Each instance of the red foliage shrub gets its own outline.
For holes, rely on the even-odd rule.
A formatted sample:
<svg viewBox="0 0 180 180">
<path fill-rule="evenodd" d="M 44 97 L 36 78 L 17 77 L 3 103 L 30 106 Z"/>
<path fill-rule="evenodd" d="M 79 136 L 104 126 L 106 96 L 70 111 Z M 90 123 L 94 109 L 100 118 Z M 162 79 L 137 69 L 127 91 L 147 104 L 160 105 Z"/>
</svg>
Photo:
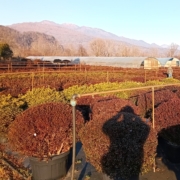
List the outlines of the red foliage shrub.
<svg viewBox="0 0 180 180">
<path fill-rule="evenodd" d="M 150 116 L 146 114 L 149 112 L 150 115 L 152 108 L 152 92 L 148 92 L 146 93 L 140 94 L 138 97 L 137 104 L 140 110 L 141 117 L 142 116 Z M 165 102 L 172 98 L 177 97 L 177 95 L 175 93 L 168 89 L 162 89 L 160 90 L 156 90 L 154 93 L 154 103 L 155 107 L 156 107 L 163 102 Z"/>
<path fill-rule="evenodd" d="M 140 173 L 146 172 L 152 169 L 153 163 L 153 159 L 155 158 L 156 152 L 157 141 L 156 132 L 151 128 L 151 124 L 148 124 L 145 122 L 138 116 L 132 113 L 128 113 L 127 111 L 132 110 L 129 105 L 129 109 L 125 109 L 124 108 L 125 112 L 121 112 L 119 107 L 119 113 L 112 109 L 109 103 L 105 101 L 99 104 L 102 110 L 108 107 L 112 110 L 110 111 L 102 112 L 98 115 L 98 111 L 93 115 L 93 119 L 85 124 L 85 125 L 80 131 L 80 138 L 83 144 L 83 148 L 85 152 L 87 160 L 95 167 L 97 171 L 105 173 L 112 178 L 119 178 L 119 177 L 127 179 L 132 176 Z M 114 100 L 110 100 L 113 105 Z M 112 107 L 116 108 L 116 104 Z"/>
<path fill-rule="evenodd" d="M 169 100 L 162 103 L 156 108 L 155 109 L 154 120 L 155 118 L 155 127 L 159 133 L 162 129 L 164 129 L 168 128 L 172 126 L 179 125 L 180 123 L 180 117 L 179 119 L 180 111 L 180 99 L 177 97 L 173 97 L 175 98 L 169 99 Z"/>
<path fill-rule="evenodd" d="M 32 156 L 41 158 L 48 157 L 65 152 L 69 150 L 72 144 L 72 108 L 70 105 L 61 103 L 48 103 L 40 105 L 28 109 L 18 116 L 15 119 L 10 126 L 8 134 L 9 141 L 13 149 L 23 154 L 28 156 Z M 84 124 L 84 120 L 80 112 L 76 111 L 76 127 L 77 133 Z"/>
<path fill-rule="evenodd" d="M 106 119 L 110 118 L 115 115 L 120 111 L 122 112 L 126 112 L 133 113 L 138 115 L 139 114 L 139 110 L 137 106 L 133 104 L 130 100 L 121 99 L 116 97 L 105 97 L 107 98 L 102 98 L 96 99 L 96 101 L 92 104 L 91 109 L 92 112 L 91 119 Z"/>
<path fill-rule="evenodd" d="M 76 104 L 77 109 L 81 112 L 85 120 L 85 121 L 89 121 L 90 120 L 91 106 L 93 103 L 97 98 L 96 96 L 95 98 L 91 96 L 85 96 L 83 97 L 77 98 L 77 106 Z"/>
<path fill-rule="evenodd" d="M 131 81 L 140 82 L 144 83 L 145 82 L 145 78 L 141 76 L 142 77 L 135 77 L 131 78 Z"/>
</svg>

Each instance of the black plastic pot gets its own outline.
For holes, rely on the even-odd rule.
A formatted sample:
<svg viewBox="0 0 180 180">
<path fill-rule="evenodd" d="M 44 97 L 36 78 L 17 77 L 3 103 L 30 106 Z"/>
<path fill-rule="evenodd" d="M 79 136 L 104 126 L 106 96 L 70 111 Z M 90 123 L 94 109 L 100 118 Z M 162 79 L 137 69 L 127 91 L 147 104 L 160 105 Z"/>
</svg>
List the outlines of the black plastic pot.
<svg viewBox="0 0 180 180">
<path fill-rule="evenodd" d="M 32 174 L 33 180 L 55 180 L 62 177 L 66 175 L 68 170 L 68 156 L 70 151 L 63 153 L 59 155 L 53 157 L 47 161 L 41 161 L 37 158 L 32 157 L 28 158 L 30 159 L 30 163 L 32 170 Z"/>
<path fill-rule="evenodd" d="M 175 163 L 180 163 L 180 145 L 176 145 L 167 140 L 160 136 L 159 135 L 158 140 L 159 144 L 165 154 L 165 156 L 170 162 Z"/>
</svg>

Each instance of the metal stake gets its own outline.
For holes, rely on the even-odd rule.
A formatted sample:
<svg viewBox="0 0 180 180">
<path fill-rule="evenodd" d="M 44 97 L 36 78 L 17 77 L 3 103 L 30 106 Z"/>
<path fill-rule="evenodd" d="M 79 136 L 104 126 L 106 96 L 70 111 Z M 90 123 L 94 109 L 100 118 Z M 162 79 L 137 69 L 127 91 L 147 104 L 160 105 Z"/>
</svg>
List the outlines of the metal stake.
<svg viewBox="0 0 180 180">
<path fill-rule="evenodd" d="M 73 124 L 73 146 L 72 161 L 72 171 L 71 180 L 75 179 L 74 178 L 75 161 L 76 146 L 76 128 L 75 124 L 76 126 L 75 121 L 75 107 L 77 102 L 76 101 L 76 97 L 78 97 L 78 95 L 74 94 L 76 95 L 73 95 L 71 100 L 70 103 L 72 107 L 72 111 L 73 119 L 72 118 Z"/>
</svg>

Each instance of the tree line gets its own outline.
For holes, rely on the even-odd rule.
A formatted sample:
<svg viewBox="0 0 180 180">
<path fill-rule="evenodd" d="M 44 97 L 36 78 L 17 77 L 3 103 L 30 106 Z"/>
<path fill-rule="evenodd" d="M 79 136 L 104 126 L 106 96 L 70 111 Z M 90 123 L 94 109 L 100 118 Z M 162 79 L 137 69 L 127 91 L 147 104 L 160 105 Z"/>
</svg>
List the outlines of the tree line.
<svg viewBox="0 0 180 180">
<path fill-rule="evenodd" d="M 28 48 L 24 46 L 21 50 L 21 55 L 19 56 L 24 57 L 32 55 L 37 56 L 94 56 L 99 57 L 97 56 L 110 57 L 147 57 L 175 57 L 180 58 L 180 52 L 178 49 L 179 46 L 177 44 L 173 43 L 168 48 L 161 50 L 163 49 L 150 48 L 152 49 L 143 49 L 143 48 L 132 45 L 116 42 L 109 40 L 100 39 L 98 38 L 90 42 L 88 47 L 86 47 L 81 44 L 77 47 L 75 47 L 72 45 L 63 46 L 56 43 L 49 45 L 51 44 L 37 43 L 39 42 L 34 43 L 32 47 Z M 6 43 L 0 42 L 0 56 L 1 60 L 7 60 L 13 57 L 13 55 L 18 56 L 20 55 L 17 52 L 13 53 L 14 51 L 12 46 L 12 49 L 8 43 Z"/>
</svg>

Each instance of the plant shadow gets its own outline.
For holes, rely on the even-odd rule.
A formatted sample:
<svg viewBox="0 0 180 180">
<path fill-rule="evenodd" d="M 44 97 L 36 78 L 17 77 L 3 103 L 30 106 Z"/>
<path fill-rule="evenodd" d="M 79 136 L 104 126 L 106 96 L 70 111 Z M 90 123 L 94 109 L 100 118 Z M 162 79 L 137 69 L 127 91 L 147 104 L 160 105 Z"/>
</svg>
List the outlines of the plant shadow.
<svg viewBox="0 0 180 180">
<path fill-rule="evenodd" d="M 102 131 L 109 137 L 110 141 L 110 145 L 107 153 L 102 156 L 101 161 L 102 169 L 103 173 L 110 177 L 111 179 L 116 180 L 139 180 L 139 177 L 144 159 L 144 150 L 143 148 L 150 131 L 150 127 L 138 116 L 134 112 L 133 108 L 130 106 L 125 106 L 114 116 L 106 121 L 102 127 Z"/>
</svg>

